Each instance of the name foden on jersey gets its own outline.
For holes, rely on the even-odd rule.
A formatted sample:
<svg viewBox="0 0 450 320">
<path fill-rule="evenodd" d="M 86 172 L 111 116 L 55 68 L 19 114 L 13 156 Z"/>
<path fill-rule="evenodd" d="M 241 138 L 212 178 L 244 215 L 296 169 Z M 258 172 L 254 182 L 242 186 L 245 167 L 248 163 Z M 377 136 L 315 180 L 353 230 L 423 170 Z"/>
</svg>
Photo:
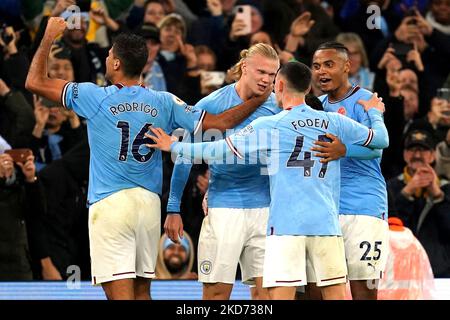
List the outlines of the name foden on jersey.
<svg viewBox="0 0 450 320">
<path fill-rule="evenodd" d="M 117 105 L 113 106 L 112 105 L 109 109 L 113 116 L 114 115 L 119 115 L 120 113 L 127 112 L 143 112 L 150 115 L 150 116 L 155 117 L 158 115 L 158 111 L 156 108 L 144 103 L 141 103 L 134 102 L 130 103 L 121 103 Z"/>
<path fill-rule="evenodd" d="M 298 128 L 309 127 L 313 127 L 327 129 L 329 125 L 329 121 L 322 119 L 317 118 L 313 119 L 308 118 L 306 119 L 296 120 L 291 122 L 292 127 L 293 125 L 294 130 L 298 130 Z"/>
</svg>

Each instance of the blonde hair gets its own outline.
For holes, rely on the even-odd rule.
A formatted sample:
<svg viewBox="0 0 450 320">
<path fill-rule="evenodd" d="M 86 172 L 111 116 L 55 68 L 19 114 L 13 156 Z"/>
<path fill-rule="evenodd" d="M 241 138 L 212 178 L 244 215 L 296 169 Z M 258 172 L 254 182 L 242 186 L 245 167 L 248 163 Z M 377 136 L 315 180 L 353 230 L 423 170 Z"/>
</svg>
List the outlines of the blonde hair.
<svg viewBox="0 0 450 320">
<path fill-rule="evenodd" d="M 348 44 L 352 44 L 356 45 L 357 49 L 360 53 L 362 62 L 362 66 L 367 68 L 369 64 L 368 65 L 368 60 L 366 51 L 363 43 L 359 35 L 355 33 L 341 33 L 336 37 L 336 41 L 342 43 L 345 47 L 347 43 Z"/>
<path fill-rule="evenodd" d="M 278 55 L 275 49 L 269 45 L 262 43 L 258 43 L 248 48 L 250 49 L 245 49 L 240 52 L 240 58 L 239 62 L 235 64 L 232 68 L 232 72 L 235 79 L 239 80 L 242 75 L 242 66 L 244 61 L 248 58 L 258 55 L 271 59 L 278 60 Z"/>
</svg>

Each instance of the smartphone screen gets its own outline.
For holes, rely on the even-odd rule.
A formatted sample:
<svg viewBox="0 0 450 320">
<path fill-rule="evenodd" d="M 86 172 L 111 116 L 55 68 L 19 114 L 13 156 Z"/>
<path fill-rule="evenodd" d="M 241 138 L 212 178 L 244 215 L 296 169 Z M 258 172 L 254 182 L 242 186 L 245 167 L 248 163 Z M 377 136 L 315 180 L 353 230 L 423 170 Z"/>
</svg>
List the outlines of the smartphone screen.
<svg viewBox="0 0 450 320">
<path fill-rule="evenodd" d="M 216 71 L 203 71 L 201 74 L 202 80 L 205 86 L 218 87 L 219 87 L 224 84 L 226 74 L 224 72 Z"/>
<path fill-rule="evenodd" d="M 235 34 L 238 35 L 247 35 L 251 33 L 251 12 L 252 10 L 250 5 L 239 5 L 234 9 L 236 10 L 235 19 L 239 19 L 243 21 L 245 25 L 244 29 L 237 33 Z"/>
<path fill-rule="evenodd" d="M 445 109 L 446 110 L 442 110 L 442 114 L 447 117 L 450 117 L 450 88 L 438 88 L 436 94 L 436 98 L 447 101 L 447 105 Z"/>
<path fill-rule="evenodd" d="M 413 45 L 411 44 L 400 42 L 396 42 L 391 46 L 394 48 L 395 52 L 395 56 L 400 57 L 405 56 L 409 53 L 408 52 L 414 49 Z"/>
<path fill-rule="evenodd" d="M 440 99 L 449 101 L 450 103 L 450 88 L 438 88 L 437 91 L 436 97 Z"/>
<path fill-rule="evenodd" d="M 28 156 L 32 155 L 32 153 L 31 149 L 28 149 L 25 148 L 21 149 L 15 149 L 5 150 L 5 153 L 10 155 L 15 163 L 25 163 Z"/>
</svg>

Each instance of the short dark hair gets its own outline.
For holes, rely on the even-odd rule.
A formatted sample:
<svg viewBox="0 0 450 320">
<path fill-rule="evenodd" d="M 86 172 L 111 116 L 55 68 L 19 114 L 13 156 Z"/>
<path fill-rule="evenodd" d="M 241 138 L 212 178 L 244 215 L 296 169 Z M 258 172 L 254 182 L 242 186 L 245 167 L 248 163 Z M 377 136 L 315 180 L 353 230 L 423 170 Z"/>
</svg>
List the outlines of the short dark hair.
<svg viewBox="0 0 450 320">
<path fill-rule="evenodd" d="M 134 34 L 128 33 L 121 33 L 115 38 L 113 46 L 113 54 L 120 60 L 124 75 L 130 77 L 135 77 L 140 76 L 144 67 L 147 62 L 148 56 L 148 52 L 145 39 L 142 37 Z"/>
<path fill-rule="evenodd" d="M 310 86 L 311 82 L 312 74 L 310 68 L 306 65 L 300 62 L 294 61 L 285 64 L 280 68 L 279 73 L 281 75 L 286 79 L 290 88 L 298 92 L 306 92 Z"/>
<path fill-rule="evenodd" d="M 165 10 L 164 6 L 162 2 L 163 1 L 157 0 L 147 0 L 144 5 L 144 11 L 146 11 L 149 4 L 150 5 L 152 3 L 156 3 L 161 5 L 163 8 L 165 12 Z"/>
<path fill-rule="evenodd" d="M 319 98 L 314 95 L 315 94 L 308 93 L 305 97 L 305 101 L 307 105 L 311 107 L 312 109 L 320 111 L 324 111 L 323 105 Z"/>
<path fill-rule="evenodd" d="M 322 50 L 333 49 L 337 51 L 346 54 L 348 57 L 348 51 L 347 47 L 343 44 L 339 42 L 335 41 L 330 41 L 323 43 L 315 50 L 317 51 Z"/>
<path fill-rule="evenodd" d="M 141 36 L 146 40 L 152 40 L 157 43 L 160 43 L 160 31 L 157 26 L 151 23 L 144 23 L 136 30 L 135 34 Z"/>
</svg>

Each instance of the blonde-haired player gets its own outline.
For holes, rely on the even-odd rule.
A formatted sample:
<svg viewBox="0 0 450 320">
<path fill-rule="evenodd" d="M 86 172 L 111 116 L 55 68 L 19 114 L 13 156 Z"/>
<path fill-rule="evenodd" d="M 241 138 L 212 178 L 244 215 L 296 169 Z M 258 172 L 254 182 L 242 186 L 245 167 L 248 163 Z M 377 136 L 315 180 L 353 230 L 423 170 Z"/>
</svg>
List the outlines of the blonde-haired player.
<svg viewBox="0 0 450 320">
<path fill-rule="evenodd" d="M 262 288 L 262 280 L 268 210 L 270 203 L 269 180 L 261 164 L 233 163 L 231 164 L 210 164 L 210 182 L 208 196 L 208 211 L 201 228 L 198 247 L 198 265 L 199 281 L 203 283 L 203 299 L 229 299 L 236 276 L 237 265 L 240 264 L 243 282 L 253 286 L 251 290 L 253 299 L 268 299 L 267 290 Z M 277 52 L 269 45 L 259 43 L 241 52 L 241 58 L 234 68 L 234 72 L 239 80 L 212 93 L 197 103 L 196 107 L 211 113 L 223 112 L 237 103 L 241 103 L 256 95 L 260 95 L 272 86 L 279 64 Z M 181 196 L 192 165 L 177 163 L 172 176 L 171 191 L 167 210 L 168 214 L 165 225 L 166 234 L 173 240 L 177 240 L 183 229 L 180 213 Z M 272 94 L 252 115 L 233 129 L 240 130 L 257 118 L 276 114 L 280 111 Z"/>
</svg>

